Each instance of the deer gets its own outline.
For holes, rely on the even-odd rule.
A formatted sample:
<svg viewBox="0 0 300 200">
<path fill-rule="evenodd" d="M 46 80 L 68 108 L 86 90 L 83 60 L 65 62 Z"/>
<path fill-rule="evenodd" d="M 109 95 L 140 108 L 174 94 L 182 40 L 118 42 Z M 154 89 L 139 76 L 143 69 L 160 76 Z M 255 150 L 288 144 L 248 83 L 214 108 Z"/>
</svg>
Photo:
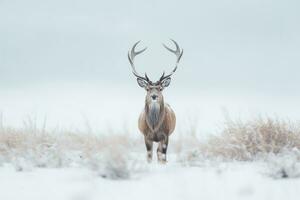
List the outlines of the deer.
<svg viewBox="0 0 300 200">
<path fill-rule="evenodd" d="M 147 152 L 147 159 L 148 163 L 152 163 L 153 151 L 153 142 L 158 142 L 157 155 L 157 162 L 164 164 L 167 162 L 167 150 L 169 141 L 169 137 L 174 131 L 176 123 L 176 117 L 175 113 L 172 109 L 169 104 L 165 103 L 164 98 L 162 92 L 165 88 L 169 86 L 171 81 L 171 77 L 177 69 L 180 60 L 183 54 L 183 49 L 180 48 L 176 41 L 171 39 L 175 45 L 176 49 L 174 50 L 163 44 L 165 48 L 176 56 L 176 62 L 175 66 L 171 72 L 166 75 L 164 71 L 158 81 L 154 82 L 150 80 L 146 72 L 144 76 L 142 76 L 137 72 L 134 64 L 134 60 L 136 56 L 144 52 L 148 48 L 146 47 L 139 51 L 135 50 L 136 46 L 140 43 L 140 41 L 136 42 L 128 53 L 128 59 L 130 63 L 133 75 L 137 78 L 137 82 L 140 87 L 146 90 L 145 104 L 143 110 L 139 116 L 138 123 L 138 127 L 139 131 L 143 134 Z"/>
</svg>

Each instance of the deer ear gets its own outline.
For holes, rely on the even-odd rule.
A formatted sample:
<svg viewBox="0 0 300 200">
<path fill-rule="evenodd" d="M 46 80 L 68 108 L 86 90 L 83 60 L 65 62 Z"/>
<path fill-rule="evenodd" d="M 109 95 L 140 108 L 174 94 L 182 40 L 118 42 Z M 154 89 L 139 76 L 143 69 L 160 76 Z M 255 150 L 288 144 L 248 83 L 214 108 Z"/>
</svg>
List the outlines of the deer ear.
<svg viewBox="0 0 300 200">
<path fill-rule="evenodd" d="M 170 76 L 169 78 L 163 80 L 161 84 L 162 87 L 164 88 L 169 86 L 171 81 L 171 80 Z"/>
<path fill-rule="evenodd" d="M 144 80 L 140 78 L 137 78 L 137 81 L 140 87 L 145 88 L 147 87 L 148 83 Z"/>
</svg>

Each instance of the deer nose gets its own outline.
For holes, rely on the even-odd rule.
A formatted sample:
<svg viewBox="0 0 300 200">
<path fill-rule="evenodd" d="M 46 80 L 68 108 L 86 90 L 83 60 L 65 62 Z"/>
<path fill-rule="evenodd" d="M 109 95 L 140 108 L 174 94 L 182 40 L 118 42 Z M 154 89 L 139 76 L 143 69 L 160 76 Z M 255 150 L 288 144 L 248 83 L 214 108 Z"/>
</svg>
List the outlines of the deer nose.
<svg viewBox="0 0 300 200">
<path fill-rule="evenodd" d="M 154 100 L 156 100 L 158 96 L 157 95 L 153 95 L 150 97 Z"/>
</svg>

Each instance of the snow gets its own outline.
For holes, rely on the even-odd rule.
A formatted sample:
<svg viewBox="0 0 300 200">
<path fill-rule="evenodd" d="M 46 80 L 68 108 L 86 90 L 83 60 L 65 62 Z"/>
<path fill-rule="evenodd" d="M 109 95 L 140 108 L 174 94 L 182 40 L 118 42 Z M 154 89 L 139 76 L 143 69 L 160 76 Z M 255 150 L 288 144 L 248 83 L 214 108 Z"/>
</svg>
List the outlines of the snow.
<svg viewBox="0 0 300 200">
<path fill-rule="evenodd" d="M 103 178 L 97 171 L 81 167 L 57 168 L 37 168 L 27 171 L 18 171 L 10 164 L 3 164 L 0 168 L 0 199 L 11 200 L 18 200 L 16 199 L 29 200 L 67 200 L 128 199 L 132 200 L 141 199 L 145 200 L 162 199 L 166 200 L 170 199 L 175 200 L 187 199 L 191 200 L 208 199 L 228 199 L 232 200 L 249 199 L 271 199 L 275 200 L 288 199 L 297 199 L 300 183 L 300 179 L 293 178 L 287 179 L 275 179 L 266 173 L 270 169 L 265 162 L 205 162 L 200 166 L 183 166 L 171 159 L 167 165 L 162 165 L 155 162 L 147 165 L 145 161 L 146 170 L 140 172 L 136 174 L 129 179 L 117 180 Z"/>
<path fill-rule="evenodd" d="M 142 137 L 135 138 L 125 134 L 111 134 L 99 136 L 88 134 L 65 132 L 50 133 L 36 129 L 31 130 L 23 129 L 15 129 L 2 127 L 0 134 L 0 200 L 53 200 L 71 200 L 126 199 L 130 200 L 141 199 L 146 200 L 150 199 L 179 200 L 184 199 L 193 200 L 210 199 L 214 200 L 223 199 L 237 200 L 244 199 L 272 200 L 291 199 L 296 199 L 300 185 L 300 171 L 299 128 L 279 121 L 273 121 L 269 119 L 244 123 L 237 123 L 231 122 L 232 131 L 226 132 L 216 137 L 218 141 L 200 143 L 197 138 L 190 133 L 181 138 L 171 138 L 167 156 L 168 162 L 164 165 L 157 162 L 157 156 L 155 150 L 152 164 L 148 164 L 146 158 L 147 154 Z M 256 140 L 263 136 L 273 140 Z M 246 133 L 247 138 L 239 137 Z M 247 149 L 245 145 L 252 147 Z M 156 143 L 154 149 L 158 148 Z"/>
</svg>

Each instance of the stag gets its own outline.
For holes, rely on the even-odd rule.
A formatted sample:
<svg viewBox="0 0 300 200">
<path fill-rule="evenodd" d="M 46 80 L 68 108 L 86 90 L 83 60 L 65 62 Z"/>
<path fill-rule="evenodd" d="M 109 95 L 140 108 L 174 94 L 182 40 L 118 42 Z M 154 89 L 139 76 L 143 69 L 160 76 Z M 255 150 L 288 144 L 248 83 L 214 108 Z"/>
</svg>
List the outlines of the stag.
<svg viewBox="0 0 300 200">
<path fill-rule="evenodd" d="M 172 40 L 175 45 L 176 49 L 174 50 L 168 47 L 164 43 L 163 45 L 167 50 L 176 55 L 176 64 L 173 70 L 167 76 L 164 71 L 159 79 L 159 80 L 155 82 L 151 81 L 145 72 L 144 76 L 139 75 L 135 68 L 134 61 L 135 56 L 144 52 L 147 48 L 147 47 L 139 51 L 134 50 L 140 41 L 136 42 L 128 53 L 128 58 L 132 68 L 132 72 L 137 79 L 138 85 L 146 90 L 147 94 L 145 100 L 145 105 L 143 110 L 139 117 L 138 123 L 138 127 L 140 131 L 144 136 L 145 143 L 147 152 L 147 161 L 150 162 L 152 161 L 153 153 L 153 142 L 159 143 L 157 150 L 157 158 L 158 162 L 162 163 L 166 163 L 167 159 L 166 155 L 169 141 L 169 137 L 173 132 L 175 128 L 176 122 L 176 117 L 174 112 L 171 108 L 169 104 L 165 103 L 162 92 L 165 88 L 169 86 L 171 81 L 171 77 L 177 69 L 178 64 L 183 54 L 183 49 L 180 49 L 179 45 L 173 40 Z"/>
</svg>

